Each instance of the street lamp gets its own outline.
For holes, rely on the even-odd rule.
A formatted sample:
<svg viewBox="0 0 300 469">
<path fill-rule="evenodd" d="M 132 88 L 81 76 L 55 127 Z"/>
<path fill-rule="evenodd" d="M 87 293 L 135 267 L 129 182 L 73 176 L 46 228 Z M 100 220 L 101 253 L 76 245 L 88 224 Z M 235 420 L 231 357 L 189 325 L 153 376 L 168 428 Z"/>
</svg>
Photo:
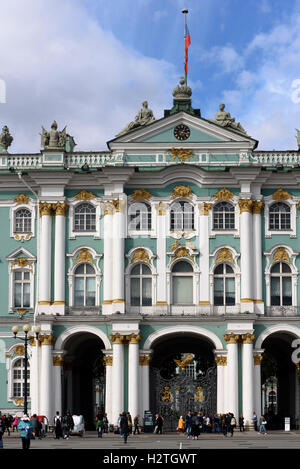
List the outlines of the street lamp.
<svg viewBox="0 0 300 469">
<path fill-rule="evenodd" d="M 29 324 L 25 324 L 22 328 L 25 334 L 25 338 L 19 337 L 17 338 L 19 339 L 24 340 L 25 349 L 24 358 L 25 366 L 24 387 L 24 414 L 28 415 L 27 414 L 28 404 L 27 379 L 28 357 L 27 349 L 28 347 L 28 333 L 30 330 L 30 326 Z M 34 331 L 36 336 L 36 340 L 38 341 L 38 337 L 41 330 L 40 326 L 35 326 L 34 325 L 33 330 Z M 15 340 L 20 330 L 18 326 L 13 326 L 12 329 L 14 335 Z"/>
</svg>

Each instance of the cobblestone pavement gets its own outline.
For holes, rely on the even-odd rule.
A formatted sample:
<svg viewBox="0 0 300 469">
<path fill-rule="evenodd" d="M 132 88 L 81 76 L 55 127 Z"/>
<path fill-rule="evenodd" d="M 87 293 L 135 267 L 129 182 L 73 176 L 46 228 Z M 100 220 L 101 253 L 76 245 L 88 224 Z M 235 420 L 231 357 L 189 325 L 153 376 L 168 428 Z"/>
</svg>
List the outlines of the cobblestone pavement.
<svg viewBox="0 0 300 469">
<path fill-rule="evenodd" d="M 126 445 L 120 436 L 109 433 L 104 435 L 102 439 L 98 438 L 95 432 L 86 432 L 83 438 L 76 435 L 71 436 L 69 440 L 56 440 L 51 433 L 41 440 L 36 439 L 31 441 L 31 449 L 95 449 L 110 450 L 124 449 L 128 450 L 143 449 L 170 449 L 174 451 L 180 449 L 190 451 L 190 450 L 213 449 L 300 449 L 300 431 L 293 431 L 289 432 L 279 431 L 272 431 L 265 435 L 253 432 L 246 432 L 242 433 L 236 430 L 233 437 L 228 436 L 224 438 L 223 434 L 201 434 L 198 440 L 189 439 L 184 435 L 180 435 L 172 433 L 168 433 L 161 435 L 148 434 L 130 435 Z M 11 437 L 6 434 L 3 436 L 4 449 L 21 449 L 21 440 L 17 434 L 11 433 Z"/>
</svg>

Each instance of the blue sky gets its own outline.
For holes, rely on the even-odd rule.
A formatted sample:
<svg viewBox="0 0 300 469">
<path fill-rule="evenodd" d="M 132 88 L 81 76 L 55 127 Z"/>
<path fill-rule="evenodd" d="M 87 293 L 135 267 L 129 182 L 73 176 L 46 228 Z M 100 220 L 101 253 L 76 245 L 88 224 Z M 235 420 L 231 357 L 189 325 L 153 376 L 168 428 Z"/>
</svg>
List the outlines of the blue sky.
<svg viewBox="0 0 300 469">
<path fill-rule="evenodd" d="M 49 128 L 55 118 L 62 129 L 66 124 L 70 134 L 74 135 L 78 150 L 105 150 L 107 142 L 135 116 L 143 100 L 147 99 L 157 119 L 163 117 L 163 110 L 172 107 L 172 91 L 183 72 L 184 50 L 182 7 L 190 9 L 187 19 L 192 41 L 189 51 L 189 72 L 188 81 L 193 91 L 193 107 L 200 108 L 203 118 L 213 118 L 220 102 L 224 102 L 227 109 L 253 137 L 259 140 L 259 149 L 279 150 L 296 149 L 295 129 L 300 127 L 300 0 L 105 0 L 11 0 L 1 6 L 0 29 L 0 80 L 6 84 L 5 103 L 0 101 L 0 127 L 7 123 L 14 137 L 10 152 L 39 152 L 41 126 Z"/>
</svg>

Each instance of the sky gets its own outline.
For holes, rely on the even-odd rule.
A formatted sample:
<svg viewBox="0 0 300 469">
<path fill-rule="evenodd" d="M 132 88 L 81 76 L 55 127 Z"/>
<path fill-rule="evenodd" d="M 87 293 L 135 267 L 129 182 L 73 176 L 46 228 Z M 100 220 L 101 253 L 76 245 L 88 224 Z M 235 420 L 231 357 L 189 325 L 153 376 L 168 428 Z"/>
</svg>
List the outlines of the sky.
<svg viewBox="0 0 300 469">
<path fill-rule="evenodd" d="M 9 153 L 38 153 L 40 149 L 40 135 L 42 126 L 49 130 L 55 118 L 60 130 L 67 126 L 67 132 L 74 137 L 76 144 L 75 151 L 107 151 L 106 142 L 112 139 L 126 124 L 134 119 L 144 100 L 148 101 L 156 119 L 163 117 L 164 110 L 172 107 L 172 91 L 184 72 L 184 21 L 183 8 L 188 8 L 187 22 L 190 34 L 188 85 L 192 87 L 192 106 L 201 110 L 202 118 L 213 119 L 221 102 L 226 103 L 226 110 L 246 129 L 247 133 L 259 141 L 258 150 L 297 150 L 296 128 L 300 128 L 300 0 L 50 0 L 11 0 L 1 3 L 0 20 L 0 129 L 7 124 L 14 139 Z"/>
</svg>

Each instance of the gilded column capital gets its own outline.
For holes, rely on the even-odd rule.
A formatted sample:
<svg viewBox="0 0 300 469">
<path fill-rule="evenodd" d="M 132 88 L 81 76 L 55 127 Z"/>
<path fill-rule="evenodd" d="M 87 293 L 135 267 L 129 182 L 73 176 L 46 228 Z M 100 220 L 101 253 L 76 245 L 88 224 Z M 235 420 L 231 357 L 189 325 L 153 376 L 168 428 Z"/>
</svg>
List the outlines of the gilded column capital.
<svg viewBox="0 0 300 469">
<path fill-rule="evenodd" d="M 168 207 L 168 204 L 161 201 L 159 203 L 155 205 L 155 209 L 157 210 L 157 215 L 160 216 L 166 215 Z"/>
<path fill-rule="evenodd" d="M 150 364 L 150 362 L 152 358 L 150 355 L 143 355 L 145 356 L 140 356 L 139 359 L 139 365 L 144 366 L 149 366 Z"/>
<path fill-rule="evenodd" d="M 42 346 L 43 345 L 53 345 L 55 338 L 53 334 L 41 334 L 43 335 L 39 335 L 39 340 Z"/>
<path fill-rule="evenodd" d="M 240 211 L 240 213 L 247 212 L 252 214 L 253 201 L 250 199 L 239 199 L 238 203 Z"/>
<path fill-rule="evenodd" d="M 117 212 L 115 213 L 120 212 L 120 200 L 118 199 L 114 200 L 111 201 L 113 202 L 111 202 L 114 208 L 114 211 Z"/>
<path fill-rule="evenodd" d="M 53 359 L 53 366 L 63 366 L 64 360 L 63 356 L 54 356 Z"/>
<path fill-rule="evenodd" d="M 227 344 L 238 344 L 240 341 L 240 336 L 239 334 L 229 333 L 231 334 L 226 334 L 225 333 L 224 338 Z"/>
<path fill-rule="evenodd" d="M 114 333 L 116 334 L 111 334 L 110 337 L 111 342 L 115 345 L 115 344 L 122 345 L 124 344 L 124 339 L 125 341 L 126 336 L 123 335 L 118 333 Z"/>
<path fill-rule="evenodd" d="M 40 202 L 39 205 L 39 211 L 40 217 L 44 216 L 44 215 L 48 216 L 52 216 L 52 214 L 53 204 L 46 202 Z"/>
<path fill-rule="evenodd" d="M 114 212 L 114 204 L 113 206 L 112 202 L 103 202 L 102 201 L 101 206 L 103 210 L 104 216 L 107 215 L 112 215 Z"/>
<path fill-rule="evenodd" d="M 260 366 L 262 361 L 263 357 L 262 355 L 254 355 L 253 360 L 254 358 L 254 365 Z"/>
<path fill-rule="evenodd" d="M 67 203 L 63 202 L 58 202 L 54 204 L 53 205 L 53 209 L 55 212 L 55 216 L 59 215 L 64 216 L 66 216 L 66 213 L 68 209 L 68 207 Z"/>
<path fill-rule="evenodd" d="M 131 334 L 127 336 L 126 335 L 126 340 L 127 340 L 129 344 L 139 344 L 139 341 L 140 343 L 142 337 L 141 334 L 133 334 L 135 333 Z"/>
<path fill-rule="evenodd" d="M 107 366 L 113 366 L 113 356 L 111 355 L 106 355 L 105 357 L 104 355 L 103 362 L 106 367 Z"/>
<path fill-rule="evenodd" d="M 210 211 L 212 207 L 212 205 L 213 204 L 204 202 L 199 204 L 198 203 L 199 213 L 201 215 L 208 216 Z"/>
<path fill-rule="evenodd" d="M 216 365 L 219 366 L 227 366 L 227 357 L 225 356 L 215 356 Z"/>
<path fill-rule="evenodd" d="M 260 201 L 253 201 L 253 214 L 257 214 L 261 215 L 262 211 L 264 207 L 264 202 Z"/>
<path fill-rule="evenodd" d="M 247 334 L 242 334 L 242 340 L 243 344 L 253 344 L 254 338 L 255 340 L 255 335 L 250 333 L 245 333 Z"/>
</svg>

